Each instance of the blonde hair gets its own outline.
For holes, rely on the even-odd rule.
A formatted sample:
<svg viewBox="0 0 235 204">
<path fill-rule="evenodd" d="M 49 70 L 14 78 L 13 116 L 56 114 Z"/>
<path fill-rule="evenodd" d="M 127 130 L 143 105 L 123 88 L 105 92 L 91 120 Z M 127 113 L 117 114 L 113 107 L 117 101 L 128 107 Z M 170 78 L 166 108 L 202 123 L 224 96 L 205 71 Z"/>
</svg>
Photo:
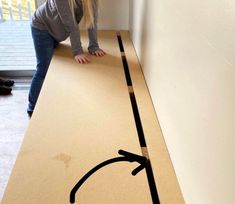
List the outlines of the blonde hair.
<svg viewBox="0 0 235 204">
<path fill-rule="evenodd" d="M 83 8 L 83 22 L 85 27 L 88 28 L 94 27 L 94 20 L 93 3 L 92 5 L 93 1 L 94 0 L 82 0 Z M 77 7 L 76 0 L 68 0 L 69 2 L 70 8 L 74 19 L 75 21 L 75 16 L 74 9 Z"/>
</svg>

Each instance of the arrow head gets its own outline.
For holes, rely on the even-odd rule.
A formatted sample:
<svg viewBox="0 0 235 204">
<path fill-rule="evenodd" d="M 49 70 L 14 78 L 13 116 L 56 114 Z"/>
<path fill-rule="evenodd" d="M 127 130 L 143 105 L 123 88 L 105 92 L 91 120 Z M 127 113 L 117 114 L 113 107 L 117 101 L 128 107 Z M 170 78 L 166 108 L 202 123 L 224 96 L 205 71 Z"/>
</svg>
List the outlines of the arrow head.
<svg viewBox="0 0 235 204">
<path fill-rule="evenodd" d="M 133 162 L 137 162 L 141 165 L 139 166 L 135 169 L 132 171 L 132 175 L 134 176 L 136 175 L 147 166 L 148 160 L 146 157 L 131 153 L 123 150 L 119 150 L 118 152 L 121 156 L 122 155 L 128 159 L 128 161 Z"/>
<path fill-rule="evenodd" d="M 137 167 L 137 168 L 132 171 L 132 175 L 134 176 L 138 174 L 141 170 L 142 170 L 147 166 L 145 164 L 141 164 L 141 165 Z"/>
</svg>

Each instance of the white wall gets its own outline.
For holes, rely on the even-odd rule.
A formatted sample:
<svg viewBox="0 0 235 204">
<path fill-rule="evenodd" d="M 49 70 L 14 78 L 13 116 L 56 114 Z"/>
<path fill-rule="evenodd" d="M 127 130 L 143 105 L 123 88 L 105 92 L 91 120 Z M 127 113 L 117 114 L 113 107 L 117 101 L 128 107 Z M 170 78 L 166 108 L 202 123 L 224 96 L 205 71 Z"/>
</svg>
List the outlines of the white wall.
<svg viewBox="0 0 235 204">
<path fill-rule="evenodd" d="M 129 0 L 99 0 L 100 6 L 99 25 L 99 29 L 104 29 L 123 30 L 128 30 L 129 28 Z"/>
<path fill-rule="evenodd" d="M 231 0 L 156 0 L 130 0 L 130 27 L 134 43 L 142 65 L 145 76 L 160 122 L 163 132 L 184 197 L 187 204 L 235 204 L 235 198 L 235 101 L 235 1 Z"/>
<path fill-rule="evenodd" d="M 129 22 L 129 0 L 99 0 L 100 5 L 99 16 L 99 26 L 98 24 L 99 29 L 108 30 L 112 29 L 115 30 L 128 30 Z M 36 0 L 37 4 L 38 6 L 46 0 Z"/>
</svg>

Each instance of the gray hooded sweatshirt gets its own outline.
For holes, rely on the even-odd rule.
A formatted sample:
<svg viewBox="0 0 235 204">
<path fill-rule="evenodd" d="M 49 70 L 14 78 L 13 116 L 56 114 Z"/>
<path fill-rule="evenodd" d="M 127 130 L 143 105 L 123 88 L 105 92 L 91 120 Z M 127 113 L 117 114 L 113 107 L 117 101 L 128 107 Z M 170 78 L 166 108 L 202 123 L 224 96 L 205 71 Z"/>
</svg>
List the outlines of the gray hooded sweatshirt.
<svg viewBox="0 0 235 204">
<path fill-rule="evenodd" d="M 32 26 L 38 29 L 42 30 L 46 30 L 59 42 L 63 41 L 67 38 L 70 37 L 71 46 L 73 55 L 82 54 L 83 51 L 80 39 L 80 33 L 78 25 L 82 18 L 83 14 L 83 9 L 82 0 L 76 0 L 77 6 L 75 9 L 75 18 L 77 22 L 75 24 L 74 22 L 71 10 L 69 5 L 68 0 L 46 0 L 46 2 L 39 7 L 35 12 L 32 19 Z M 91 53 L 99 49 L 99 46 L 97 40 L 97 28 L 98 4 L 97 0 L 92 0 L 93 5 L 94 17 L 94 27 L 88 29 L 89 41 L 89 45 L 88 49 L 90 53 Z"/>
</svg>

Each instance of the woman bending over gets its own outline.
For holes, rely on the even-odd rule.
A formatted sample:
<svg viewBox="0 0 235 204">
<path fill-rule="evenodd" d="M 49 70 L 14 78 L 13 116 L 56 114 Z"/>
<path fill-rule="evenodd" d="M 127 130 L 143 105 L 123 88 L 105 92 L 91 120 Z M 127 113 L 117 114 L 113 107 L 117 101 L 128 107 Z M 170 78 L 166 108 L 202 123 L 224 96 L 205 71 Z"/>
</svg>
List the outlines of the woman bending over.
<svg viewBox="0 0 235 204">
<path fill-rule="evenodd" d="M 89 45 L 88 50 L 90 54 L 98 56 L 104 56 L 105 52 L 101 49 L 99 47 L 97 40 L 97 26 L 98 4 L 98 0 L 48 0 L 36 10 L 32 19 L 31 28 L 37 62 L 36 72 L 35 72 L 30 89 L 29 96 L 29 103 L 27 111 L 30 117 L 32 114 L 43 83 L 51 60 L 53 55 L 53 52 L 59 42 L 64 41 L 68 37 L 70 37 L 72 51 L 75 61 L 79 63 L 87 63 L 90 61 L 88 56 L 84 54 L 80 39 L 80 34 L 78 25 L 83 17 L 85 25 L 88 30 L 89 40 Z"/>
</svg>

